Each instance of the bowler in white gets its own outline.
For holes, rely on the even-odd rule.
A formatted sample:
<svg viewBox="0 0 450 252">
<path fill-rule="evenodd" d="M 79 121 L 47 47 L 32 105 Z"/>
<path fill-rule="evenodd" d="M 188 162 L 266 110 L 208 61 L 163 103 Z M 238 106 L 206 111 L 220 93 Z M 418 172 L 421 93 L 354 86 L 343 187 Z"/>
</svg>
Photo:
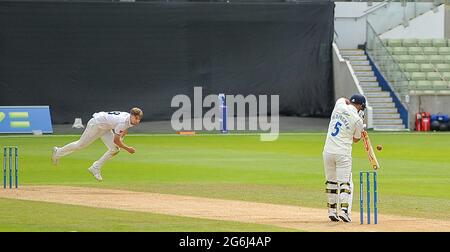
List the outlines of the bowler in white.
<svg viewBox="0 0 450 252">
<path fill-rule="evenodd" d="M 108 149 L 106 152 L 101 158 L 94 162 L 88 170 L 98 181 L 102 181 L 101 169 L 105 162 L 118 154 L 120 149 L 124 149 L 131 154 L 135 153 L 135 148 L 126 145 L 123 141 L 124 137 L 127 133 L 128 128 L 138 125 L 143 117 L 143 111 L 139 108 L 133 108 L 128 112 L 121 112 L 117 111 L 107 112 L 102 112 L 94 113 L 92 117 L 88 122 L 86 128 L 79 139 L 62 147 L 54 147 L 52 155 L 52 164 L 57 165 L 60 158 L 70 154 L 76 151 L 84 148 L 88 146 L 100 137 Z"/>
</svg>

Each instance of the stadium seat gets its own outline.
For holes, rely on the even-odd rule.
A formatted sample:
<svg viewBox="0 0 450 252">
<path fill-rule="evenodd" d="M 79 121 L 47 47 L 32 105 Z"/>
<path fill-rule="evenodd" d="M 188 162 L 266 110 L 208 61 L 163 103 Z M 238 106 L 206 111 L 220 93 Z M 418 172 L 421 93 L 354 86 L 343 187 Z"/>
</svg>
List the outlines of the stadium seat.
<svg viewBox="0 0 450 252">
<path fill-rule="evenodd" d="M 450 88 L 447 83 L 450 83 L 450 39 L 419 39 L 410 38 L 406 39 L 386 39 L 382 40 L 385 45 L 400 68 L 402 72 L 399 72 L 399 77 L 394 73 L 399 70 L 389 63 L 385 63 L 388 70 L 384 70 L 389 72 L 389 76 L 393 79 L 400 80 L 406 78 L 409 80 L 407 84 L 412 92 L 418 94 L 436 94 L 435 90 L 444 90 L 450 94 Z"/>
<path fill-rule="evenodd" d="M 445 63 L 441 64 L 437 64 L 435 65 L 437 70 L 440 72 L 450 72 L 450 64 L 446 64 Z"/>
<path fill-rule="evenodd" d="M 432 42 L 433 46 L 436 47 L 447 47 L 447 40 L 445 39 L 433 39 Z"/>
<path fill-rule="evenodd" d="M 426 80 L 426 74 L 422 72 L 411 72 L 411 77 L 410 79 L 415 81 Z"/>
<path fill-rule="evenodd" d="M 399 63 L 413 63 L 414 61 L 413 57 L 409 55 L 393 55 L 394 59 Z"/>
<path fill-rule="evenodd" d="M 436 47 L 424 47 L 423 49 L 423 53 L 426 55 L 437 55 L 438 53 L 438 48 Z"/>
<path fill-rule="evenodd" d="M 416 89 L 425 90 L 429 90 L 433 89 L 433 83 L 430 81 L 424 80 L 420 80 L 416 82 Z"/>
<path fill-rule="evenodd" d="M 432 39 L 418 39 L 417 43 L 418 43 L 419 46 L 424 47 L 431 47 L 432 45 Z"/>
<path fill-rule="evenodd" d="M 388 46 L 391 47 L 401 47 L 402 45 L 402 39 L 389 39 L 388 42 Z"/>
<path fill-rule="evenodd" d="M 404 39 L 402 43 L 403 46 L 406 47 L 416 47 L 417 45 L 417 39 Z"/>
<path fill-rule="evenodd" d="M 445 60 L 444 56 L 440 55 L 429 55 L 428 58 L 429 62 L 432 63 L 444 63 L 445 61 Z M 449 59 L 450 61 L 450 58 Z"/>
<path fill-rule="evenodd" d="M 429 72 L 425 74 L 427 75 L 426 76 L 427 80 L 436 81 L 442 80 L 441 75 L 440 73 L 436 72 Z"/>
<path fill-rule="evenodd" d="M 450 47 L 439 47 L 438 50 L 438 54 L 441 55 L 450 55 Z"/>
<path fill-rule="evenodd" d="M 450 72 L 443 72 L 442 75 L 443 78 L 450 81 Z"/>
<path fill-rule="evenodd" d="M 407 63 L 402 65 L 404 66 L 402 67 L 404 71 L 411 72 L 419 72 L 420 70 L 420 66 L 419 64 L 411 63 Z"/>
<path fill-rule="evenodd" d="M 428 63 L 430 62 L 427 56 L 421 55 L 413 55 L 415 56 L 411 56 L 413 57 L 413 61 L 416 63 Z"/>
<path fill-rule="evenodd" d="M 412 79 L 412 74 L 408 72 L 404 72 L 404 74 L 407 78 L 407 79 L 411 81 Z"/>
<path fill-rule="evenodd" d="M 393 47 L 392 54 L 397 55 L 404 55 L 408 54 L 408 49 L 405 47 Z"/>
<path fill-rule="evenodd" d="M 446 81 L 438 80 L 432 82 L 434 89 L 443 90 L 449 89 L 449 86 L 447 82 Z"/>
<path fill-rule="evenodd" d="M 423 51 L 421 47 L 409 47 L 410 48 L 407 48 L 409 56 L 410 55 L 423 55 Z"/>
<path fill-rule="evenodd" d="M 420 71 L 423 72 L 434 72 L 435 70 L 434 66 L 432 64 L 428 63 L 424 64 L 420 64 Z"/>
</svg>

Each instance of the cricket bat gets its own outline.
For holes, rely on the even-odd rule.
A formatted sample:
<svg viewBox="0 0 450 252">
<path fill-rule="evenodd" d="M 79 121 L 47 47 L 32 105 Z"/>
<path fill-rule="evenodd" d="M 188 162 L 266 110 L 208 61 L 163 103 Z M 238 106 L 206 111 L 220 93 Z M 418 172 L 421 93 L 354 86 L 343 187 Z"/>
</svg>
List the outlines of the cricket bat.
<svg viewBox="0 0 450 252">
<path fill-rule="evenodd" d="M 371 165 L 374 170 L 376 170 L 381 167 L 380 166 L 375 154 L 369 138 L 368 134 L 364 129 L 361 134 L 364 144 L 364 148 L 368 155 L 368 158 Z"/>
</svg>

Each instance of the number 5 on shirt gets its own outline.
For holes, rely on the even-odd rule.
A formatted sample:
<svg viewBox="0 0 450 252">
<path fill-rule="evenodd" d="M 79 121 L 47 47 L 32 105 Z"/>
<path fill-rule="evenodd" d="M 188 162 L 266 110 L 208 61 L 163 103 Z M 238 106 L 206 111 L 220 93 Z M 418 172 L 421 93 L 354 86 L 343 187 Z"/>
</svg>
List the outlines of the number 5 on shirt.
<svg viewBox="0 0 450 252">
<path fill-rule="evenodd" d="M 340 128 L 342 125 L 340 122 L 336 122 L 335 127 L 334 126 L 335 131 L 331 133 L 331 136 L 335 137 L 336 136 L 339 134 Z"/>
</svg>

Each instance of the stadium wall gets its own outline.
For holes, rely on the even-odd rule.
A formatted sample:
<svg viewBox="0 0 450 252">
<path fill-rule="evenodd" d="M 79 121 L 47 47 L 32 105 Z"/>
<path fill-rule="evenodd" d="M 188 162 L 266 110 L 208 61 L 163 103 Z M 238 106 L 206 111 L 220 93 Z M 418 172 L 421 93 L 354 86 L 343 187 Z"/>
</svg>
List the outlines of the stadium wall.
<svg viewBox="0 0 450 252">
<path fill-rule="evenodd" d="M 445 15 L 444 20 L 445 18 L 444 27 L 444 34 L 445 38 L 449 39 L 450 37 L 450 5 L 446 4 L 445 7 Z"/>
<path fill-rule="evenodd" d="M 435 11 L 431 10 L 409 21 L 408 26 L 400 25 L 380 35 L 381 39 L 390 39 L 425 38 L 444 38 L 445 34 L 445 17 L 446 9 L 444 4 L 437 7 Z"/>
<path fill-rule="evenodd" d="M 409 105 L 409 121 L 411 129 L 413 129 L 415 124 L 415 114 L 418 112 L 429 112 L 432 114 L 436 114 L 441 113 L 450 115 L 450 95 L 411 95 Z"/>
</svg>

